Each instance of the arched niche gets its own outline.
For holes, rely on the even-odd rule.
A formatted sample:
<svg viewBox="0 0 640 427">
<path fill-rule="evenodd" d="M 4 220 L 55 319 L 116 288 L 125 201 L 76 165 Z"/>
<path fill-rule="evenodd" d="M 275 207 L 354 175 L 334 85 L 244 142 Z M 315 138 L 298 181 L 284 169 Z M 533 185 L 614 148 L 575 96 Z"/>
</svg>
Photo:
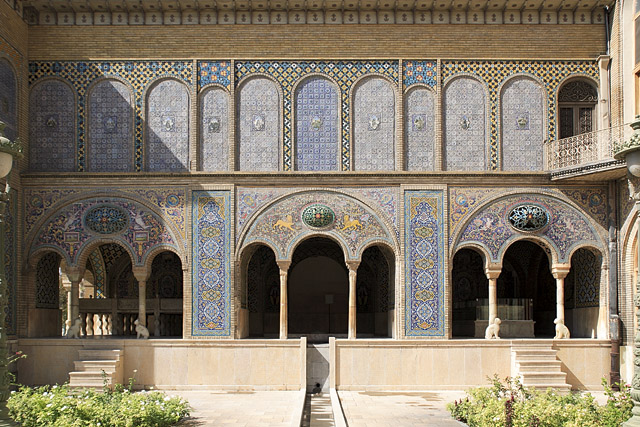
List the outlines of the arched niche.
<svg viewBox="0 0 640 427">
<path fill-rule="evenodd" d="M 417 85 L 409 89 L 405 97 L 405 135 L 406 157 L 406 169 L 412 171 L 430 171 L 434 170 L 435 128 L 435 97 L 433 91 L 424 86 Z"/>
<path fill-rule="evenodd" d="M 17 115 L 18 91 L 16 77 L 13 65 L 8 59 L 0 57 L 0 121 L 4 122 L 6 126 L 4 130 L 6 138 L 14 141 L 17 136 Z"/>
<path fill-rule="evenodd" d="M 146 95 L 145 160 L 147 170 L 151 172 L 179 172 L 188 170 L 189 152 L 189 110 L 190 101 L 188 88 L 183 82 L 173 79 L 166 78 L 158 81 L 151 85 Z"/>
<path fill-rule="evenodd" d="M 91 86 L 88 92 L 87 147 L 88 153 L 87 158 L 88 170 L 94 172 L 129 172 L 133 170 L 133 151 L 135 131 L 134 122 L 134 106 L 132 90 L 127 84 L 115 79 L 102 79 Z"/>
<path fill-rule="evenodd" d="M 200 116 L 200 133 L 199 142 L 200 170 L 207 171 L 229 171 L 229 94 L 225 89 L 219 86 L 209 86 L 202 91 L 200 95 L 200 107 L 199 112 Z"/>
</svg>

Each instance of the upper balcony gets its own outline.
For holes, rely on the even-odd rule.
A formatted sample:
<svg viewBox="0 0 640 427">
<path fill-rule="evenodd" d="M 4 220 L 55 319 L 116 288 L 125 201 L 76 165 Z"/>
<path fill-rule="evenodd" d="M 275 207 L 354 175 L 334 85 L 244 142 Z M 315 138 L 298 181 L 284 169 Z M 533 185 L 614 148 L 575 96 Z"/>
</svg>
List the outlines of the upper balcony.
<svg viewBox="0 0 640 427">
<path fill-rule="evenodd" d="M 614 144 L 627 140 L 631 137 L 633 130 L 629 123 L 592 132 L 585 133 L 567 138 L 545 142 L 546 169 L 550 174 L 552 180 L 576 178 L 590 180 L 607 180 L 625 176 L 625 160 L 614 160 L 613 155 L 613 148 Z"/>
</svg>

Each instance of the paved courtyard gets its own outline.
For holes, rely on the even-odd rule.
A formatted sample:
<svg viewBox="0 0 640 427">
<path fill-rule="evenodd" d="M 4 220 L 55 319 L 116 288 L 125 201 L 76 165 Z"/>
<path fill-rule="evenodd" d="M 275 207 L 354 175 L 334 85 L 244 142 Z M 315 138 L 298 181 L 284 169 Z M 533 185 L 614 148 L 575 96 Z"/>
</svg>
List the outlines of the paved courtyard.
<svg viewBox="0 0 640 427">
<path fill-rule="evenodd" d="M 191 418 L 184 421 L 180 426 L 290 426 L 297 425 L 302 409 L 301 393 L 296 391 L 249 391 L 245 392 L 229 391 L 194 391 L 169 391 L 168 394 L 181 396 L 189 401 L 193 409 Z M 435 427 L 444 426 L 457 426 L 461 425 L 450 417 L 445 408 L 446 403 L 461 398 L 465 394 L 459 391 L 427 392 L 378 392 L 338 391 L 346 420 L 349 426 L 358 427 L 407 426 L 426 425 Z M 333 425 L 333 420 L 312 417 L 310 425 Z"/>
</svg>

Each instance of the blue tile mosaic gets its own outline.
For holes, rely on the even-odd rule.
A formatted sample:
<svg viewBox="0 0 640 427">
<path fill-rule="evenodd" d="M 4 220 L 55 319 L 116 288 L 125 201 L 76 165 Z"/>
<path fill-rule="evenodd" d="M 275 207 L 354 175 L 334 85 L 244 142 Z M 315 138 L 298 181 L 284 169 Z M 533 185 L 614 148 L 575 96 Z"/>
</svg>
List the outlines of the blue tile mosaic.
<svg viewBox="0 0 640 427">
<path fill-rule="evenodd" d="M 342 125 L 341 148 L 341 170 L 350 170 L 351 156 L 351 149 L 349 145 L 351 124 L 350 119 L 350 101 L 349 96 L 351 88 L 358 78 L 371 73 L 377 73 L 390 77 L 394 83 L 398 84 L 399 78 L 399 66 L 398 61 L 304 61 L 299 62 L 281 61 L 239 61 L 235 63 L 236 84 L 249 75 L 256 73 L 263 73 L 274 77 L 280 84 L 284 93 L 283 136 L 283 170 L 289 170 L 293 169 L 292 137 L 291 123 L 293 115 L 293 106 L 290 100 L 293 87 L 296 81 L 310 73 L 320 73 L 328 76 L 338 83 L 342 98 L 341 103 L 342 107 L 341 118 Z"/>
<path fill-rule="evenodd" d="M 435 124 L 435 100 L 434 93 L 428 89 L 418 86 L 408 91 L 405 97 L 405 125 L 406 169 L 412 171 L 434 171 Z"/>
<path fill-rule="evenodd" d="M 231 78 L 232 74 L 231 63 L 230 61 L 198 61 L 198 90 L 202 89 L 205 86 L 212 83 L 219 84 L 229 90 L 231 89 Z"/>
<path fill-rule="evenodd" d="M 100 81 L 91 87 L 88 96 L 88 125 L 87 138 L 88 144 L 87 161 L 88 165 L 87 170 L 98 172 L 129 172 L 133 170 L 134 132 L 133 125 L 134 111 L 132 91 L 120 81 L 109 79 Z"/>
<path fill-rule="evenodd" d="M 353 119 L 354 123 L 354 145 L 353 150 L 354 170 L 359 171 L 365 170 L 370 171 L 390 171 L 395 169 L 395 94 L 391 85 L 387 80 L 377 77 L 369 77 L 359 82 L 354 91 Z"/>
<path fill-rule="evenodd" d="M 403 61 L 403 83 L 405 88 L 407 88 L 414 84 L 419 83 L 432 87 L 436 87 L 437 69 L 437 61 L 422 61 L 412 60 L 412 61 Z"/>
<path fill-rule="evenodd" d="M 444 244 L 444 197 L 442 191 L 413 191 L 405 191 L 405 305 L 405 336 L 444 336 L 445 332 L 444 299 Z"/>
<path fill-rule="evenodd" d="M 340 141 L 339 108 L 340 99 L 337 87 L 326 78 L 318 77 L 310 77 L 302 82 L 297 89 L 295 100 L 295 128 L 296 170 L 307 171 L 324 171 L 339 170 L 339 145 Z"/>
<path fill-rule="evenodd" d="M 77 99 L 77 136 L 74 140 L 76 148 L 77 166 L 75 170 L 83 171 L 87 168 L 86 157 L 86 134 L 85 115 L 87 90 L 91 84 L 99 78 L 108 77 L 115 77 L 120 78 L 129 84 L 133 90 L 135 106 L 135 134 L 134 169 L 140 172 L 143 168 L 143 98 L 150 83 L 160 77 L 173 77 L 182 81 L 189 85 L 194 84 L 193 61 L 114 61 L 68 62 L 43 62 L 35 61 L 29 63 L 29 84 L 33 87 L 40 79 L 52 76 L 56 76 L 69 81 L 74 88 Z"/>
<path fill-rule="evenodd" d="M 227 336 L 231 334 L 230 324 L 231 320 L 231 290 L 230 249 L 231 242 L 230 191 L 193 191 L 192 196 L 192 217 L 193 221 L 192 230 L 192 252 L 193 256 L 192 273 L 192 336 Z"/>
<path fill-rule="evenodd" d="M 145 154 L 147 170 L 154 172 L 182 172 L 188 170 L 189 142 L 189 90 L 182 82 L 172 79 L 164 79 L 153 86 L 149 91 L 146 104 L 146 138 Z"/>
<path fill-rule="evenodd" d="M 208 88 L 200 95 L 200 169 L 206 171 L 225 171 L 229 170 L 229 140 L 228 136 L 229 130 L 229 94 L 223 89 L 217 86 Z"/>
<path fill-rule="evenodd" d="M 30 111 L 29 130 L 30 152 L 30 170 L 44 172 L 60 172 L 75 171 L 76 148 L 75 144 L 76 136 L 76 105 L 72 88 L 58 79 L 49 79 L 39 83 L 32 88 L 30 95 Z"/>
<path fill-rule="evenodd" d="M 559 84 L 571 75 L 584 75 L 593 77 L 597 82 L 599 78 L 599 69 L 596 60 L 584 61 L 491 61 L 470 60 L 457 60 L 453 61 L 442 61 L 442 76 L 444 81 L 455 75 L 462 73 L 468 73 L 473 74 L 482 79 L 488 88 L 489 94 L 489 112 L 490 134 L 490 168 L 496 171 L 499 167 L 498 150 L 498 117 L 500 113 L 498 108 L 499 88 L 506 79 L 519 73 L 532 75 L 542 81 L 547 93 L 546 105 L 548 113 L 546 139 L 551 140 L 556 139 L 556 101 Z"/>
</svg>

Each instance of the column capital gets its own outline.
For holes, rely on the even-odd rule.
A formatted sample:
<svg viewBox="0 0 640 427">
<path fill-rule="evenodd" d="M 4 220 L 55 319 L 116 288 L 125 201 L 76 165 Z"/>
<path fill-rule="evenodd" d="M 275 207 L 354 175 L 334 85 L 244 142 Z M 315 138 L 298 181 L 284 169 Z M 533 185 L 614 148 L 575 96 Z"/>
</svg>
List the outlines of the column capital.
<svg viewBox="0 0 640 427">
<path fill-rule="evenodd" d="M 565 279 L 568 274 L 570 270 L 571 266 L 570 264 L 555 264 L 553 265 L 552 266 L 552 274 L 555 279 Z"/>
<path fill-rule="evenodd" d="M 291 264 L 291 260 L 277 260 L 276 263 L 277 264 L 279 268 L 281 273 L 284 272 L 284 273 L 288 272 L 289 269 Z"/>
<path fill-rule="evenodd" d="M 151 271 L 149 270 L 151 269 L 144 266 L 135 266 L 131 268 L 134 276 L 138 282 L 146 282 L 150 276 Z"/>
<path fill-rule="evenodd" d="M 73 267 L 67 266 L 65 270 L 63 271 L 67 276 L 69 280 L 69 281 L 79 283 L 83 279 L 85 271 L 85 268 L 74 266 Z"/>
<path fill-rule="evenodd" d="M 484 269 L 486 277 L 490 280 L 493 279 L 497 279 L 500 275 L 502 270 L 502 266 L 501 264 L 493 263 L 489 263 Z"/>
<path fill-rule="evenodd" d="M 351 271 L 357 271 L 361 261 L 357 260 L 350 260 L 345 262 L 346 265 L 350 272 Z"/>
</svg>

